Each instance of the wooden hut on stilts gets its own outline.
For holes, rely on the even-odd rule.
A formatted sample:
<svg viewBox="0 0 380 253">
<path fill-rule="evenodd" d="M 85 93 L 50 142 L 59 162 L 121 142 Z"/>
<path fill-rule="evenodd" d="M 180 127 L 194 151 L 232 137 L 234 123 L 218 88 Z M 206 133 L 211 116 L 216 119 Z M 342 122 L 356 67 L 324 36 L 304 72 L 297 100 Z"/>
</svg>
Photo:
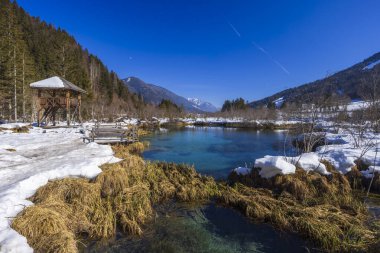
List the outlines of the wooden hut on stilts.
<svg viewBox="0 0 380 253">
<path fill-rule="evenodd" d="M 81 123 L 81 95 L 86 93 L 86 91 L 73 84 L 62 77 L 55 76 L 50 78 L 35 82 L 30 84 L 30 87 L 36 91 L 35 95 L 37 103 L 37 123 L 39 127 L 42 122 L 48 123 L 50 119 L 53 123 L 55 125 L 57 113 L 61 112 L 66 114 L 67 125 L 70 126 L 72 121 L 77 120 Z"/>
</svg>

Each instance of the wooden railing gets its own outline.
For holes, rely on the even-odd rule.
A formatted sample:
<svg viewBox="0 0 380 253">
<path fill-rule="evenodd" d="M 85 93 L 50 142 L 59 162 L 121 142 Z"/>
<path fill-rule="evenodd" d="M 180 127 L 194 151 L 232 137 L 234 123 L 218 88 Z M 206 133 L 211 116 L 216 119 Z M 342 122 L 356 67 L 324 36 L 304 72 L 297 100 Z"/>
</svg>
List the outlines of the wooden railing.
<svg viewBox="0 0 380 253">
<path fill-rule="evenodd" d="M 39 103 L 41 107 L 53 106 L 57 106 L 66 107 L 66 98 L 64 97 L 51 97 L 45 98 L 47 97 L 43 97 L 39 98 Z M 71 98 L 70 100 L 70 104 L 72 107 L 77 106 L 78 102 L 79 101 L 75 98 Z"/>
</svg>

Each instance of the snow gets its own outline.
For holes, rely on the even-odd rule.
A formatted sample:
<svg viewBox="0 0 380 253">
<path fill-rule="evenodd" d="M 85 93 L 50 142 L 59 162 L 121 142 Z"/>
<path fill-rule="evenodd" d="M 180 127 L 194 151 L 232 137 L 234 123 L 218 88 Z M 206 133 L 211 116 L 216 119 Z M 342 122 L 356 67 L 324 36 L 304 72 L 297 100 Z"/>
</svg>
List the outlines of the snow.
<svg viewBox="0 0 380 253">
<path fill-rule="evenodd" d="M 67 177 L 80 177 L 93 178 L 101 172 L 99 166 L 105 163 L 120 161 L 113 156 L 112 149 L 108 146 L 99 145 L 95 143 L 84 144 L 81 139 L 80 128 L 61 128 L 46 130 L 39 128 L 32 128 L 29 133 L 6 133 L 0 135 L 0 246 L 0 252 L 34 252 L 27 243 L 26 238 L 19 234 L 10 227 L 11 219 L 17 215 L 25 206 L 33 205 L 27 198 L 33 195 L 38 188 L 46 184 L 49 180 Z M 16 151 L 10 151 L 5 149 L 13 149 Z"/>
<path fill-rule="evenodd" d="M 132 80 L 130 79 L 132 78 L 128 77 L 126 82 L 130 82 Z"/>
<path fill-rule="evenodd" d="M 284 97 L 281 97 L 277 99 L 272 102 L 274 103 L 276 108 L 280 108 L 283 104 L 285 101 Z"/>
<path fill-rule="evenodd" d="M 321 163 L 319 158 L 317 154 L 310 152 L 312 153 L 304 153 L 292 160 L 297 160 L 296 165 L 297 163 L 297 166 L 306 171 L 314 171 L 319 173 L 323 175 L 328 175 L 330 174 L 327 170 L 325 165 Z"/>
<path fill-rule="evenodd" d="M 256 159 L 254 166 L 256 168 L 261 168 L 260 172 L 259 173 L 261 177 L 266 178 L 270 178 L 274 176 L 279 174 L 283 175 L 288 174 L 294 174 L 296 169 L 296 168 L 293 164 L 289 163 L 285 157 L 279 156 L 270 156 L 268 155 L 263 158 Z"/>
<path fill-rule="evenodd" d="M 239 175 L 248 175 L 251 171 L 251 169 L 246 167 L 238 167 L 234 169 L 234 173 L 235 172 Z"/>
<path fill-rule="evenodd" d="M 321 163 L 319 158 L 317 154 L 310 152 L 312 153 L 305 153 L 299 156 L 294 157 L 274 156 L 265 156 L 262 158 L 256 159 L 254 166 L 255 168 L 259 168 L 261 169 L 259 173 L 261 177 L 270 178 L 276 175 L 295 174 L 296 166 L 308 172 L 313 171 L 317 172 L 323 175 L 328 175 L 330 174 L 327 170 L 324 164 Z"/>
<path fill-rule="evenodd" d="M 348 135 L 336 134 L 326 133 L 324 137 L 327 145 L 338 144 L 346 144 L 349 142 L 343 138 L 347 136 Z"/>
<path fill-rule="evenodd" d="M 7 129 L 22 128 L 20 127 L 28 126 L 31 124 L 29 123 L 8 123 L 6 124 L 0 124 L 0 128 Z"/>
<path fill-rule="evenodd" d="M 363 68 L 363 70 L 369 70 L 376 66 L 376 65 L 380 63 L 380 60 L 378 60 L 376 61 L 371 63 Z"/>
<path fill-rule="evenodd" d="M 370 105 L 368 102 L 362 101 L 353 101 L 347 105 L 347 111 L 351 112 L 352 111 L 362 110 L 366 108 Z"/>
<path fill-rule="evenodd" d="M 50 78 L 35 82 L 30 84 L 30 87 L 35 88 L 63 88 L 65 87 L 63 82 L 59 77 L 55 76 Z"/>
<path fill-rule="evenodd" d="M 179 118 L 173 119 L 176 121 L 185 123 L 190 125 L 195 124 L 216 124 L 237 123 L 251 123 L 259 125 L 270 124 L 279 125 L 277 126 L 285 125 L 296 124 L 300 122 L 301 121 L 289 120 L 248 120 L 241 117 L 228 117 L 230 118 L 224 117 L 202 117 L 198 115 L 197 117 L 191 118 L 192 117 L 184 118 Z M 156 120 L 158 120 L 160 124 L 169 122 L 172 121 L 168 118 L 160 118 Z"/>
<path fill-rule="evenodd" d="M 368 178 L 372 178 L 374 172 L 375 173 L 380 173 L 380 166 L 369 166 L 369 168 L 367 170 L 363 171 L 360 172 L 362 173 L 364 177 Z"/>
<path fill-rule="evenodd" d="M 348 173 L 355 165 L 355 160 L 361 159 L 365 163 L 369 165 L 380 165 L 380 156 L 375 153 L 380 151 L 380 134 L 367 133 L 364 138 L 360 147 L 354 147 L 354 141 L 351 135 L 341 130 L 341 133 L 333 135 L 329 134 L 326 136 L 333 136 L 338 137 L 343 141 L 340 143 L 336 142 L 335 144 L 324 146 L 317 148 L 316 153 L 322 159 L 326 160 L 332 164 L 337 170 L 344 174 Z"/>
<path fill-rule="evenodd" d="M 187 98 L 188 101 L 193 103 L 199 106 L 200 105 L 204 102 L 197 98 Z"/>
</svg>

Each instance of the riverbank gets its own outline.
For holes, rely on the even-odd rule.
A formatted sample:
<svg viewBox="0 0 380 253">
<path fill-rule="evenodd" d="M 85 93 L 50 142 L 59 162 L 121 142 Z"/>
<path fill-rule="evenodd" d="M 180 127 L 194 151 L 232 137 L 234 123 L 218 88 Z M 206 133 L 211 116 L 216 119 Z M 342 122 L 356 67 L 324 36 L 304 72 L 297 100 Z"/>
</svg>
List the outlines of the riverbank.
<svg viewBox="0 0 380 253">
<path fill-rule="evenodd" d="M 237 209 L 252 220 L 271 224 L 276 228 L 297 233 L 319 248 L 329 251 L 369 250 L 375 248 L 379 235 L 378 220 L 368 222 L 371 218 L 357 192 L 353 190 L 346 177 L 337 172 L 330 163 L 325 165 L 332 175 L 325 176 L 313 171 L 307 172 L 298 167 L 294 175 L 278 175 L 266 180 L 258 176 L 256 169 L 245 175 L 231 175 L 229 181 L 216 182 L 213 178 L 202 176 L 189 166 L 173 164 L 148 162 L 139 157 L 145 146 L 141 142 L 130 146 L 113 146 L 114 155 L 124 161 L 99 167 L 103 160 L 97 162 L 95 167 L 90 167 L 97 172 L 91 175 L 83 173 L 83 167 L 94 158 L 99 158 L 96 150 L 102 150 L 114 160 L 109 146 L 80 143 L 79 129 L 58 129 L 44 130 L 35 128 L 27 134 L 3 133 L 0 138 L 8 146 L 2 145 L 1 155 L 8 158 L 8 166 L 28 169 L 22 171 L 37 173 L 34 177 L 25 173 L 25 178 L 32 178 L 33 183 L 42 176 L 43 180 L 38 182 L 42 186 L 52 179 L 57 179 L 73 175 L 83 178 L 68 178 L 52 181 L 37 190 L 36 183 L 26 189 L 24 183 L 10 191 L 19 194 L 15 189 L 30 190 L 26 193 L 22 192 L 20 198 L 29 198 L 33 203 L 24 199 L 18 199 L 7 204 L 21 211 L 24 207 L 17 203 L 26 203 L 27 207 L 13 221 L 11 226 L 27 238 L 29 244 L 36 250 L 44 252 L 78 252 L 78 242 L 89 240 L 103 240 L 114 236 L 118 228 L 127 235 L 141 235 L 144 231 L 144 224 L 154 219 L 156 206 L 169 201 L 190 203 L 215 201 L 221 205 Z M 7 229 L 16 234 L 13 238 L 13 244 L 2 244 L 1 250 L 6 250 L 7 245 L 17 246 L 20 252 L 31 252 L 30 248 L 25 247 L 26 240 L 14 231 Z M 9 164 L 16 156 L 19 160 L 19 164 Z M 6 218 L 8 223 L 14 218 L 15 214 Z M 16 178 L 16 183 L 23 182 L 22 178 Z M 48 150 L 41 148 L 49 142 Z M 47 160 L 37 164 L 37 160 Z M 0 176 L 8 174 L 4 171 Z M 34 169 L 42 166 L 41 170 Z"/>
<path fill-rule="evenodd" d="M 344 176 L 334 170 L 332 180 L 315 172 L 307 173 L 299 169 L 295 175 L 278 175 L 269 180 L 262 179 L 256 171 L 246 175 L 231 174 L 228 182 L 217 182 L 212 178 L 199 175 L 194 168 L 184 165 L 146 162 L 137 155 L 141 152 L 141 143 L 129 146 L 114 146 L 115 155 L 125 160 L 115 164 L 106 164 L 101 167 L 103 171 L 94 180 L 80 179 L 65 179 L 51 182 L 39 189 L 31 199 L 35 205 L 27 208 L 13 221 L 12 226 L 20 233 L 28 238 L 28 242 L 38 251 L 51 252 L 77 252 L 76 240 L 101 240 L 113 237 L 118 227 L 124 233 L 131 235 L 140 235 L 144 232 L 142 226 L 154 217 L 154 206 L 170 200 L 181 202 L 207 202 L 213 199 L 223 206 L 235 208 L 254 221 L 268 223 L 279 229 L 298 233 L 314 245 L 328 251 L 369 251 L 379 238 L 378 227 L 368 225 L 369 215 L 365 207 Z"/>
<path fill-rule="evenodd" d="M 117 157 L 124 158 L 120 163 L 104 165 L 100 168 L 104 171 L 92 180 L 86 179 L 77 179 L 69 178 L 50 182 L 38 190 L 31 199 L 35 205 L 28 207 L 13 220 L 12 227 L 27 238 L 30 245 L 39 252 L 78 252 L 76 240 L 102 240 L 114 236 L 117 227 L 127 234 L 139 235 L 143 233 L 142 225 L 154 217 L 153 205 L 158 204 L 169 199 L 185 202 L 198 202 L 205 201 L 218 194 L 217 184 L 212 178 L 200 176 L 194 169 L 185 165 L 180 165 L 161 163 L 145 163 L 143 159 L 136 155 L 142 144 L 137 143 L 126 146 L 114 146 L 113 148 Z"/>
<path fill-rule="evenodd" d="M 117 119 L 117 122 L 121 122 L 125 124 L 129 124 L 138 125 L 145 128 L 157 128 L 161 127 L 165 128 L 178 127 L 193 126 L 216 127 L 246 128 L 258 130 L 269 130 L 284 129 L 288 129 L 300 123 L 299 121 L 283 120 L 258 120 L 246 119 L 238 117 L 229 118 L 219 117 L 202 117 L 180 118 L 156 118 L 154 117 L 150 119 L 143 120 L 132 118 L 121 118 Z"/>
</svg>

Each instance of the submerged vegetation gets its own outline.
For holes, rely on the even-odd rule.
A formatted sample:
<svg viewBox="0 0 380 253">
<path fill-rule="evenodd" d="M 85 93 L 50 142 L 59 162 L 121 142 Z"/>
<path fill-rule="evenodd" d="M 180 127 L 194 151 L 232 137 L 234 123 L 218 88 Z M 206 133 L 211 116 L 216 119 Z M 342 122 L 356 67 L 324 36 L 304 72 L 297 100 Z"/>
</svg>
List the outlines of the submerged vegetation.
<svg viewBox="0 0 380 253">
<path fill-rule="evenodd" d="M 379 224 L 367 224 L 369 216 L 365 207 L 352 189 L 347 178 L 328 166 L 332 174 L 329 178 L 312 172 L 307 173 L 300 169 L 293 175 L 278 175 L 270 179 L 264 179 L 259 176 L 258 169 L 252 170 L 251 174 L 243 176 L 232 173 L 227 182 L 216 182 L 212 177 L 200 176 L 193 167 L 181 164 L 144 161 L 140 156 L 146 144 L 135 143 L 127 146 L 120 145 L 113 148 L 117 157 L 124 158 L 120 163 L 102 165 L 103 172 L 93 179 L 71 178 L 53 181 L 40 188 L 31 199 L 35 205 L 28 207 L 13 220 L 12 227 L 27 238 L 30 245 L 38 252 L 78 252 L 78 243 L 83 240 L 99 240 L 114 237 L 118 230 L 130 235 L 142 235 L 144 224 L 155 217 L 155 206 L 168 200 L 183 202 L 205 202 L 215 199 L 220 204 L 238 209 L 246 216 L 256 221 L 267 222 L 280 229 L 299 233 L 325 251 L 368 251 L 373 244 L 379 240 Z"/>
</svg>

